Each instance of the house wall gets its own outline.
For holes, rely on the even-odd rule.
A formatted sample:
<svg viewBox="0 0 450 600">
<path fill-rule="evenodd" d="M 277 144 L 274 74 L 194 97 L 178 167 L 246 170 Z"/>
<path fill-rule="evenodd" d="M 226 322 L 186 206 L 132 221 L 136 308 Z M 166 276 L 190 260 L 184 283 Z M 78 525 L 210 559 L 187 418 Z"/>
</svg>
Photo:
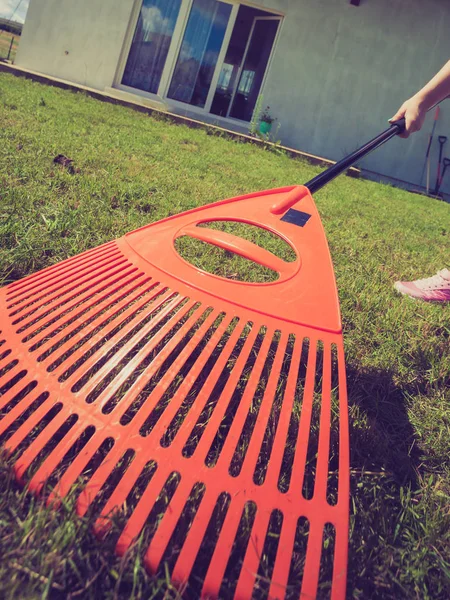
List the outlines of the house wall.
<svg viewBox="0 0 450 600">
<path fill-rule="evenodd" d="M 282 31 L 266 82 L 263 98 L 281 122 L 279 136 L 285 144 L 335 160 L 339 159 L 381 131 L 402 103 L 424 85 L 450 58 L 450 3 L 442 0 L 362 0 L 359 7 L 351 6 L 348 0 L 260 0 L 258 4 L 285 12 Z M 419 184 L 434 112 L 428 115 L 424 129 L 407 140 L 395 139 L 359 163 L 366 169 L 415 184 Z M 437 135 L 448 135 L 447 154 L 450 158 L 450 99 L 442 105 L 432 152 L 432 181 L 434 185 L 438 148 Z M 443 189 L 450 193 L 450 173 Z"/>
<path fill-rule="evenodd" d="M 112 85 L 135 0 L 31 0 L 28 11 L 15 63 L 25 68 L 101 90 Z"/>
<path fill-rule="evenodd" d="M 440 0 L 362 0 L 359 7 L 351 6 L 348 0 L 259 0 L 251 5 L 282 12 L 285 17 L 263 91 L 264 100 L 281 124 L 278 136 L 282 143 L 315 154 L 337 160 L 381 131 L 402 102 L 420 88 L 449 59 L 450 3 Z M 20 66 L 100 89 L 112 85 L 135 0 L 31 0 L 16 62 Z M 395 139 L 360 163 L 365 169 L 414 184 L 419 183 L 432 120 L 431 113 L 422 131 L 407 140 Z M 450 100 L 443 104 L 435 136 L 450 133 Z M 434 185 L 438 145 L 435 140 L 432 156 L 432 181 Z M 444 190 L 450 193 L 450 172 Z M 450 156 L 450 140 L 443 154 Z"/>
</svg>

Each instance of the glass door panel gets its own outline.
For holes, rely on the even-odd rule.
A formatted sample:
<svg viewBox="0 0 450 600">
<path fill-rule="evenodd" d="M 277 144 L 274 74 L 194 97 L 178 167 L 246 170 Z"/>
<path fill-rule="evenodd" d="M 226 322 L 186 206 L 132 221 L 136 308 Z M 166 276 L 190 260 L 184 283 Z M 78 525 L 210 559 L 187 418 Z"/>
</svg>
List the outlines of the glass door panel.
<svg viewBox="0 0 450 600">
<path fill-rule="evenodd" d="M 173 33 L 178 16 L 182 0 L 143 0 L 130 51 L 122 79 L 122 84 L 151 93 L 157 93 L 162 74 L 171 42 Z"/>
<path fill-rule="evenodd" d="M 203 108 L 205 105 L 232 9 L 232 5 L 215 0 L 194 0 L 184 35 L 181 47 L 172 78 L 168 93 L 169 98 Z"/>
<path fill-rule="evenodd" d="M 267 14 L 252 7 L 241 5 L 239 8 L 233 30 L 223 62 L 211 106 L 210 112 L 220 116 L 227 116 L 234 93 L 250 35 L 253 25 L 255 16 Z"/>
<path fill-rule="evenodd" d="M 280 18 L 266 18 L 256 17 L 240 72 L 234 95 L 228 116 L 250 122 L 253 112 L 260 91 L 280 21 Z"/>
</svg>

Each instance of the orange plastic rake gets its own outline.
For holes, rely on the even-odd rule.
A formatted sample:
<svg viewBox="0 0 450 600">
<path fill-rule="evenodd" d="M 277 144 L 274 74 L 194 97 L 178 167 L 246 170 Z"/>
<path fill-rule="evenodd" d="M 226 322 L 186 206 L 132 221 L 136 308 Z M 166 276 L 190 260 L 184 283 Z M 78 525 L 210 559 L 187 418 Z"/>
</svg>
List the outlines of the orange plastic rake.
<svg viewBox="0 0 450 600">
<path fill-rule="evenodd" d="M 173 582 L 195 597 L 228 597 L 313 598 L 331 590 L 331 598 L 345 598 L 349 491 L 349 455 L 346 384 L 340 316 L 332 265 L 323 229 L 311 193 L 363 154 L 355 153 L 305 186 L 289 187 L 231 199 L 171 217 L 23 279 L 0 290 L 1 329 L 0 366 L 0 443 L 14 456 L 18 479 L 29 481 L 31 489 L 39 493 L 46 482 L 52 490 L 50 497 L 64 496 L 80 477 L 85 486 L 78 500 L 78 512 L 98 511 L 97 530 L 106 535 L 114 509 L 125 507 L 126 516 L 116 548 L 119 553 L 127 551 L 143 530 L 148 547 L 144 560 L 151 572 L 158 572 L 167 563 Z M 176 251 L 175 240 L 187 236 L 231 251 L 279 273 L 278 280 L 268 283 L 243 283 L 208 274 L 185 261 Z M 295 260 L 287 262 L 250 241 L 211 226 L 216 221 L 231 221 L 261 227 L 280 237 L 295 252 Z M 370 143 L 375 147 L 402 130 L 397 124 Z"/>
</svg>

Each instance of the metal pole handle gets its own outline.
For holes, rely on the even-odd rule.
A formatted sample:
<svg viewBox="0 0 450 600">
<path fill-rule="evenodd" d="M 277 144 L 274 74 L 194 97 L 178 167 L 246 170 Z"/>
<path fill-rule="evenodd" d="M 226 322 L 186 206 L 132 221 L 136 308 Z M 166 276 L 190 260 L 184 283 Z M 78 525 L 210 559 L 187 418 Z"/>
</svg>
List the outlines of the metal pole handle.
<svg viewBox="0 0 450 600">
<path fill-rule="evenodd" d="M 343 172 L 357 161 L 379 147 L 387 141 L 395 136 L 404 132 L 406 126 L 405 117 L 394 123 L 392 123 L 390 127 L 357 150 L 330 167 L 308 182 L 305 185 L 312 194 L 319 190 L 333 179 Z"/>
</svg>

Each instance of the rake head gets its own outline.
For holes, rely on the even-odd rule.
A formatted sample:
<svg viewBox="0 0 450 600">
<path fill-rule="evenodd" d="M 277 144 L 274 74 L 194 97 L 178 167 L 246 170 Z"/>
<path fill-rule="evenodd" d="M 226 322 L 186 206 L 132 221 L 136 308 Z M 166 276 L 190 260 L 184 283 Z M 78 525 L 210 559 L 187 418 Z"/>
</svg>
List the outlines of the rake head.
<svg viewBox="0 0 450 600">
<path fill-rule="evenodd" d="M 174 583 L 196 598 L 280 598 L 345 597 L 349 488 L 348 422 L 343 343 L 334 275 L 325 237 L 313 199 L 306 188 L 299 186 L 240 197 L 184 213 L 134 231 L 122 238 L 48 268 L 0 290 L 0 444 L 15 457 L 16 476 L 36 492 L 47 491 L 49 501 L 65 496 L 76 482 L 83 484 L 77 502 L 78 513 L 94 512 L 98 534 L 107 535 L 116 515 L 122 515 L 117 551 L 123 555 L 143 535 L 146 566 L 156 574 L 167 565 Z M 238 254 L 277 273 L 277 280 L 267 283 L 244 283 L 209 274 L 185 261 L 177 250 L 177 240 L 188 237 Z M 246 239 L 213 227 L 213 222 L 246 223 L 273 232 L 296 253 L 289 263 Z"/>
</svg>

